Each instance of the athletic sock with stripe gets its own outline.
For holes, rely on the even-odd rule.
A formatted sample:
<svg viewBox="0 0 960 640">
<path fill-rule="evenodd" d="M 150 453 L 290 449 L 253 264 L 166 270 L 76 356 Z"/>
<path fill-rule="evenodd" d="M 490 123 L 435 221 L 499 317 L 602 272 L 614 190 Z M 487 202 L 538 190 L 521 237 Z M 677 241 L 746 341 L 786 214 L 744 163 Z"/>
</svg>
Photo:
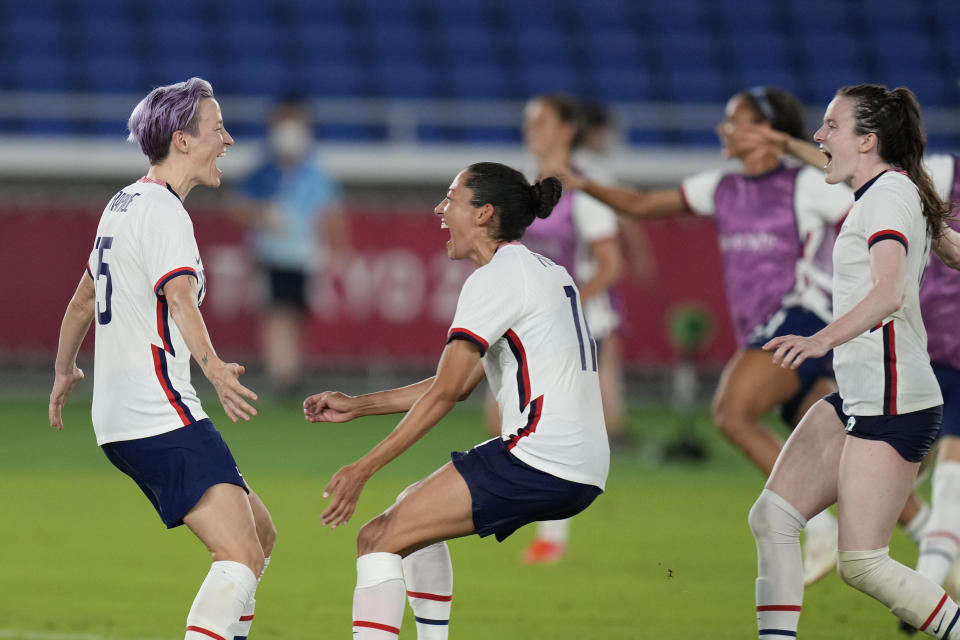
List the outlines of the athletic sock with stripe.
<svg viewBox="0 0 960 640">
<path fill-rule="evenodd" d="M 376 552 L 360 556 L 357 561 L 357 584 L 354 592 L 353 607 L 353 631 L 355 640 L 395 640 L 399 635 L 404 610 L 405 588 L 401 557 L 394 553 Z"/>
<path fill-rule="evenodd" d="M 418 640 L 447 640 L 448 636 L 453 584 L 452 565 L 448 548 L 445 542 L 439 542 L 419 550 L 405 557 L 402 562 L 408 600 L 415 616 Z"/>
<path fill-rule="evenodd" d="M 231 628 L 241 616 L 244 606 L 255 594 L 258 579 L 251 569 L 242 563 L 231 561 L 218 561 L 213 563 L 196 596 L 187 618 L 187 628 L 184 640 L 232 640 Z"/>
</svg>

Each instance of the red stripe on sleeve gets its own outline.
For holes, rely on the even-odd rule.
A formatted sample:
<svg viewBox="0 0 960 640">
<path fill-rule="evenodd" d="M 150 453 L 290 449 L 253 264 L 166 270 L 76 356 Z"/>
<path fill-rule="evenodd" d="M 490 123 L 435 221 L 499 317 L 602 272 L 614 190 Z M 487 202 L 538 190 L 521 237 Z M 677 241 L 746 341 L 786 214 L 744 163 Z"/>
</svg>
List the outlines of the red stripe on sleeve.
<svg viewBox="0 0 960 640">
<path fill-rule="evenodd" d="M 877 241 L 884 239 L 894 239 L 899 241 L 906 247 L 910 246 L 907 239 L 903 234 L 898 231 L 889 229 L 887 230 L 882 230 L 872 234 L 868 240 L 868 246 L 872 246 Z M 882 236 L 887 236 L 887 238 L 880 237 Z"/>
<path fill-rule="evenodd" d="M 182 267 L 169 271 L 158 279 L 154 286 L 155 295 L 160 295 L 160 290 L 165 283 L 174 277 L 181 275 L 191 275 L 199 281 L 196 270 L 190 267 Z"/>
<path fill-rule="evenodd" d="M 889 326 L 889 357 L 890 393 L 890 413 L 895 416 L 898 412 L 897 401 L 898 388 L 897 387 L 897 359 L 895 343 L 896 342 L 895 335 L 894 322 L 892 321 L 886 326 Z"/>
<path fill-rule="evenodd" d="M 802 606 L 798 605 L 761 605 L 756 608 L 758 612 L 763 611 L 792 611 L 799 612 L 802 610 Z"/>
<path fill-rule="evenodd" d="M 456 327 L 449 330 L 448 335 L 448 339 L 456 334 L 461 333 L 475 340 L 479 344 L 480 344 L 485 351 L 489 349 L 489 345 L 487 341 L 475 333 L 465 328 Z"/>
</svg>

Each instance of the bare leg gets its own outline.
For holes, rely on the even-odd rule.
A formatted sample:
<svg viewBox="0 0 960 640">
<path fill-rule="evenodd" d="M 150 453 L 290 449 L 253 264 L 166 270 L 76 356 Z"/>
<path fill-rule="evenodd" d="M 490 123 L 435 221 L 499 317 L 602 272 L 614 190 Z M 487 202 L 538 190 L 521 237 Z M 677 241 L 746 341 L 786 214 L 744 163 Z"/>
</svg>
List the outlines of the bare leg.
<svg viewBox="0 0 960 640">
<path fill-rule="evenodd" d="M 760 422 L 761 417 L 775 407 L 787 401 L 798 392 L 800 384 L 796 372 L 772 365 L 770 354 L 759 349 L 739 350 L 726 365 L 714 398 L 712 410 L 715 423 L 721 432 L 742 451 L 766 475 L 770 474 L 782 446 L 781 440 L 768 428 Z"/>
<path fill-rule="evenodd" d="M 604 415 L 608 436 L 613 441 L 624 438 L 624 400 L 623 381 L 622 344 L 618 333 L 614 332 L 603 340 L 598 360 L 598 371 Z"/>
<path fill-rule="evenodd" d="M 279 388 L 285 388 L 296 383 L 302 368 L 302 339 L 301 341 L 303 315 L 301 311 L 288 305 L 280 305 L 266 311 L 261 328 L 262 354 L 265 362 L 267 374 L 271 382 Z"/>
</svg>

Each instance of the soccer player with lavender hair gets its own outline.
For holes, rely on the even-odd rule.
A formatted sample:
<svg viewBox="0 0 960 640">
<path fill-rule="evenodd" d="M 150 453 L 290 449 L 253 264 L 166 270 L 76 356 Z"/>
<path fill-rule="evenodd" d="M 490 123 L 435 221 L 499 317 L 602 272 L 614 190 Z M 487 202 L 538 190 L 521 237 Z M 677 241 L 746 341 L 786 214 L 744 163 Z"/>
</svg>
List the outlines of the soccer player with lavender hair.
<svg viewBox="0 0 960 640">
<path fill-rule="evenodd" d="M 221 173 L 216 162 L 233 143 L 209 83 L 197 77 L 187 81 L 154 89 L 136 106 L 128 122 L 129 140 L 137 143 L 151 164 L 147 175 L 120 190 L 107 204 L 100 221 L 87 266 L 63 319 L 49 408 L 50 425 L 63 429 L 62 409 L 71 391 L 84 376 L 76 364 L 76 355 L 92 321 L 96 320 L 95 377 L 92 418 L 97 441 L 109 460 L 141 487 L 169 529 L 184 524 L 207 546 L 214 560 L 188 614 L 185 640 L 230 640 L 247 637 L 252 619 L 257 585 L 271 553 L 276 532 L 268 510 L 243 479 L 225 442 L 202 408 L 189 376 L 191 355 L 215 389 L 227 416 L 234 422 L 257 414 L 249 402 L 258 396 L 237 381 L 245 367 L 220 360 L 214 349 L 199 308 L 207 287 L 191 219 L 182 202 L 195 185 L 219 187 Z"/>
</svg>

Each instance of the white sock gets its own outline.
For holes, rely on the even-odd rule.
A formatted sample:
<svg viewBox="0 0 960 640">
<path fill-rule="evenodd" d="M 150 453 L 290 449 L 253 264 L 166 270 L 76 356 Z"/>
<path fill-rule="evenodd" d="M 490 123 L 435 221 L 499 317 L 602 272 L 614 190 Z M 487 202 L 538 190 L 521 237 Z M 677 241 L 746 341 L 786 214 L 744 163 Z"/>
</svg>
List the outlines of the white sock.
<svg viewBox="0 0 960 640">
<path fill-rule="evenodd" d="M 230 561 L 218 561 L 213 563 L 196 596 L 187 618 L 187 628 L 185 640 L 227 640 L 231 638 L 230 633 L 231 627 L 239 618 L 247 601 L 253 598 L 257 584 L 257 578 L 251 569 L 242 563 Z"/>
<path fill-rule="evenodd" d="M 881 602 L 900 618 L 918 629 L 938 638 L 946 638 L 951 640 L 960 635 L 960 611 L 954 601 L 950 599 L 943 589 L 915 571 L 889 558 L 889 547 L 865 551 L 839 551 L 838 571 L 845 582 Z"/>
<path fill-rule="evenodd" d="M 960 542 L 960 462 L 946 461 L 936 465 L 933 475 L 932 500 L 932 512 L 920 544 L 920 553 L 917 565 L 917 571 L 938 584 L 942 584 L 956 559 Z"/>
<path fill-rule="evenodd" d="M 903 526 L 904 531 L 916 545 L 920 544 L 925 531 L 928 527 L 929 520 L 932 514 L 931 508 L 926 503 L 921 503 L 921 507 L 915 515 L 907 524 Z"/>
<path fill-rule="evenodd" d="M 402 562 L 408 600 L 415 616 L 418 640 L 447 640 L 448 636 L 453 584 L 452 565 L 448 548 L 445 542 L 439 542 L 419 550 L 405 557 Z"/>
<path fill-rule="evenodd" d="M 360 556 L 357 561 L 357 584 L 354 592 L 353 609 L 353 631 L 355 640 L 394 640 L 398 637 L 403 616 L 406 589 L 403 577 L 402 561 L 400 555 L 382 552 L 376 552 Z"/>
<path fill-rule="evenodd" d="M 570 524 L 570 519 L 544 521 L 538 522 L 537 537 L 544 540 L 563 545 L 567 544 L 569 538 Z"/>
<path fill-rule="evenodd" d="M 836 534 L 836 519 L 828 509 L 825 509 L 808 520 L 804 529 L 805 534 L 808 538 L 814 536 Z"/>
<path fill-rule="evenodd" d="M 786 636 L 795 636 L 802 606 L 804 586 L 803 581 L 803 567 L 799 536 L 806 520 L 792 505 L 772 491 L 764 489 L 750 511 L 748 520 L 756 542 L 758 561 L 758 576 L 756 582 L 756 600 L 759 635 L 760 639 L 779 640 Z"/>
<path fill-rule="evenodd" d="M 249 635 L 255 613 L 256 600 L 252 594 L 244 608 L 238 621 L 232 625 L 230 633 L 234 640 L 246 640 Z M 270 562 L 270 556 L 264 558 L 264 565 L 257 580 L 258 586 Z"/>
</svg>

